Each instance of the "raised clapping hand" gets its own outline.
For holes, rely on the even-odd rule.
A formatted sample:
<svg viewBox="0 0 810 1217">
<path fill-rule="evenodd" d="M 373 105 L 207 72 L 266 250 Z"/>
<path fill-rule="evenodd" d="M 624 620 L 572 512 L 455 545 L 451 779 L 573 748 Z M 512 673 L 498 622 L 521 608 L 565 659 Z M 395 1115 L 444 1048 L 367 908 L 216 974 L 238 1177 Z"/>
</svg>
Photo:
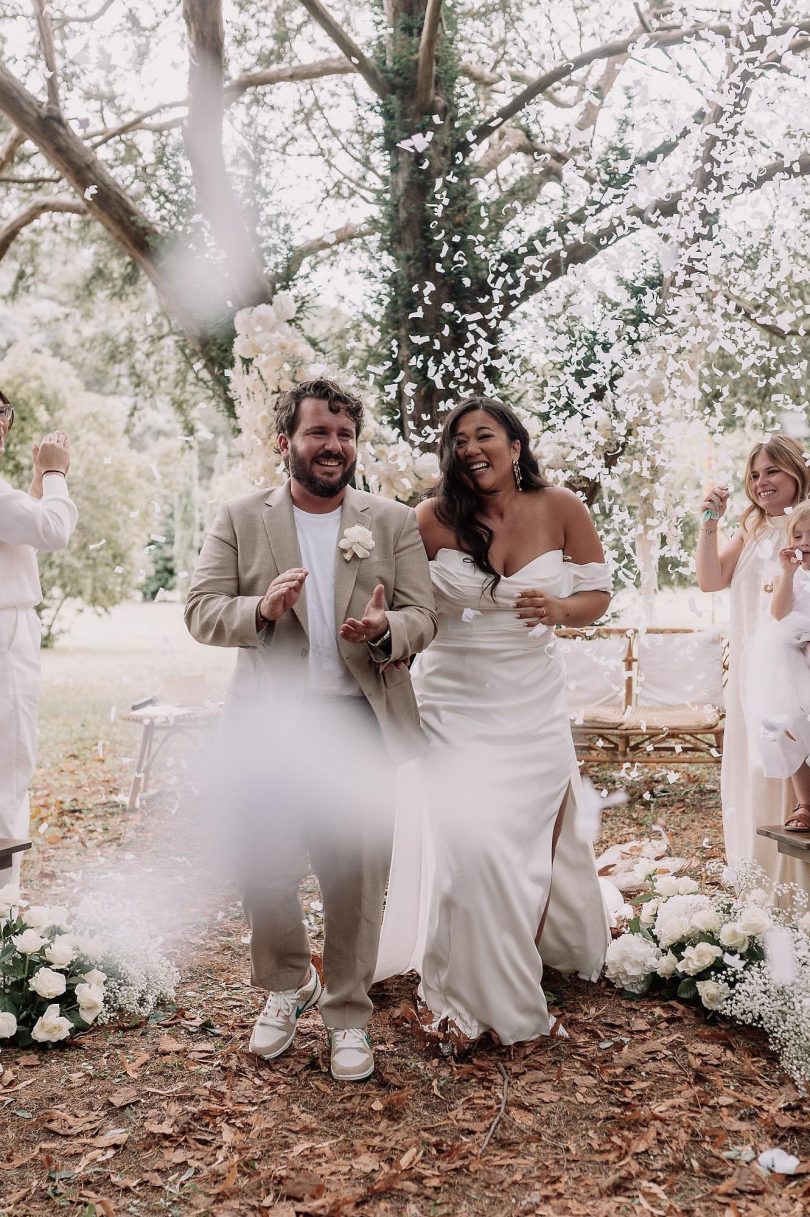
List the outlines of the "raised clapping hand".
<svg viewBox="0 0 810 1217">
<path fill-rule="evenodd" d="M 363 643 L 372 643 L 384 635 L 388 628 L 388 622 L 385 611 L 385 590 L 383 584 L 377 584 L 365 608 L 363 617 L 359 620 L 348 618 L 340 628 L 340 637 L 345 641 L 358 644 Z"/>
<path fill-rule="evenodd" d="M 308 571 L 303 568 L 290 568 L 277 576 L 270 584 L 259 606 L 262 617 L 269 621 L 276 621 L 294 606 L 299 599 Z"/>
<path fill-rule="evenodd" d="M 703 501 L 701 505 L 701 515 L 706 512 L 711 512 L 712 518 L 719 519 L 725 514 L 730 492 L 728 487 L 724 486 L 712 486 L 705 492 Z"/>
<path fill-rule="evenodd" d="M 41 477 L 46 471 L 56 471 L 67 474 L 70 462 L 68 437 L 64 431 L 58 430 L 45 436 L 39 445 L 32 443 L 32 453 L 35 475 Z"/>
<path fill-rule="evenodd" d="M 538 589 L 527 589 L 519 594 L 515 602 L 516 617 L 524 622 L 527 628 L 535 628 L 538 624 L 550 627 L 564 624 L 567 618 L 563 601 Z"/>
</svg>

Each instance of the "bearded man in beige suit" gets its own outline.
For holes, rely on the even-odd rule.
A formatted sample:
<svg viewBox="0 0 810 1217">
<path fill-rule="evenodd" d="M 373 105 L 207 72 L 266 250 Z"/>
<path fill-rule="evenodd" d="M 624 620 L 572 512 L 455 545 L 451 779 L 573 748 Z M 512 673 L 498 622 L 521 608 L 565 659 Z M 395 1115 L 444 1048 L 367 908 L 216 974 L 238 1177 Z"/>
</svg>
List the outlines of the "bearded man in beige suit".
<svg viewBox="0 0 810 1217">
<path fill-rule="evenodd" d="M 396 765 L 425 749 L 406 659 L 431 643 L 437 628 L 428 562 L 410 507 L 351 488 L 363 415 L 360 399 L 334 382 L 323 379 L 303 383 L 281 397 L 276 414 L 278 448 L 290 476 L 283 488 L 257 491 L 223 505 L 204 544 L 188 596 L 185 617 L 190 632 L 201 643 L 240 648 L 225 712 L 241 756 L 254 758 L 238 766 L 241 774 L 264 764 L 261 796 L 246 796 L 253 805 L 243 868 L 244 906 L 251 928 L 252 981 L 270 993 L 251 1037 L 250 1049 L 267 1060 L 279 1056 L 292 1042 L 299 1016 L 318 1001 L 331 1040 L 331 1072 L 338 1079 L 361 1080 L 373 1073 L 373 1056 L 366 1028 L 373 1008 L 368 995 L 374 973 L 391 848 Z M 311 960 L 297 892 L 309 859 L 320 883 L 324 909 L 323 988 Z M 348 776 L 357 771 L 369 786 L 360 799 Z M 358 804 L 371 798 L 374 814 L 358 811 Z M 378 763 L 383 752 L 387 758 L 387 777 Z"/>
</svg>

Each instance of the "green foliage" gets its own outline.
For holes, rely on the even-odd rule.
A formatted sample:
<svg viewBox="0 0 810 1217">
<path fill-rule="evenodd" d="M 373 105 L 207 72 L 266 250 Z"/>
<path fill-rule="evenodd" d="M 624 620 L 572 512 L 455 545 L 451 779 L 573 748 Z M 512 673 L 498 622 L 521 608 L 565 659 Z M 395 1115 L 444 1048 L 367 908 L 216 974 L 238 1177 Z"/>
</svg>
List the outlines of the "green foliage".
<svg viewBox="0 0 810 1217">
<path fill-rule="evenodd" d="M 172 514 L 166 522 L 166 530 L 160 541 L 152 539 L 144 550 L 151 559 L 152 569 L 141 582 L 140 589 L 144 600 L 154 600 L 161 591 L 169 591 L 175 588 L 176 584 L 174 549 L 174 520 Z"/>
<path fill-rule="evenodd" d="M 126 411 L 122 402 L 86 392 L 74 369 L 65 362 L 18 343 L 0 363 L 0 382 L 15 406 L 16 417 L 3 467 L 6 478 L 18 487 L 27 487 L 31 478 L 30 442 L 49 430 L 64 428 L 71 441 L 70 493 L 80 513 L 77 527 L 66 551 L 38 556 L 44 600 L 38 608 L 43 625 L 43 645 L 48 646 L 55 640 L 55 623 L 62 606 L 69 600 L 103 612 L 112 608 L 133 591 L 136 571 L 135 557 L 143 540 L 143 527 L 138 518 L 143 459 L 131 449 L 125 433 Z"/>
</svg>

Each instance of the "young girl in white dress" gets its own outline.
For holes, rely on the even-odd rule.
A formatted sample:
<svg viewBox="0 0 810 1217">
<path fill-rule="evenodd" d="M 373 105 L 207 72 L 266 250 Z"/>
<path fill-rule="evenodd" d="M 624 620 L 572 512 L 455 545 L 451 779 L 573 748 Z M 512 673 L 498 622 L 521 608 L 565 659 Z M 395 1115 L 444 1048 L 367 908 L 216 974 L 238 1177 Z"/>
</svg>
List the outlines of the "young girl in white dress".
<svg viewBox="0 0 810 1217">
<path fill-rule="evenodd" d="M 771 603 L 771 621 L 762 626 L 757 637 L 751 664 L 748 693 L 753 707 L 752 724 L 755 734 L 752 744 L 766 777 L 792 778 L 797 804 L 785 822 L 786 830 L 797 832 L 810 832 L 810 803 L 802 801 L 803 791 L 796 777 L 810 755 L 810 502 L 804 502 L 788 516 L 786 546 L 779 551 L 780 575 L 775 582 Z"/>
</svg>

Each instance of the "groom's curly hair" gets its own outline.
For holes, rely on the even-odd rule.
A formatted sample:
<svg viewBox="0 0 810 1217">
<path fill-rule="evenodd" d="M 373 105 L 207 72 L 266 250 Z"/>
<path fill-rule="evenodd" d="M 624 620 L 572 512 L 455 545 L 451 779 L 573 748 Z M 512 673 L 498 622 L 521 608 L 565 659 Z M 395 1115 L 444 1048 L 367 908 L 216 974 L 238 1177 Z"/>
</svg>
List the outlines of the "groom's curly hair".
<svg viewBox="0 0 810 1217">
<path fill-rule="evenodd" d="M 519 441 L 520 450 L 517 462 L 520 475 L 520 488 L 524 491 L 535 491 L 547 488 L 550 484 L 541 472 L 537 459 L 532 450 L 528 432 L 513 410 L 503 402 L 484 396 L 472 396 L 461 401 L 446 418 L 440 435 L 438 451 L 441 477 L 435 491 L 435 509 L 438 520 L 453 530 L 460 548 L 472 558 L 476 566 L 491 576 L 489 589 L 492 596 L 503 575 L 493 567 L 489 555 L 494 533 L 479 517 L 482 506 L 481 494 L 457 455 L 454 440 L 458 421 L 469 412 L 481 410 L 490 415 L 505 431 L 510 443 Z"/>
<path fill-rule="evenodd" d="M 336 414 L 342 411 L 354 422 L 356 436 L 359 437 L 363 425 L 364 411 L 361 399 L 336 381 L 326 378 L 317 378 L 299 383 L 281 395 L 276 406 L 275 415 L 276 434 L 292 437 L 298 422 L 297 416 L 300 403 L 307 397 L 326 402 L 330 411 Z"/>
</svg>

